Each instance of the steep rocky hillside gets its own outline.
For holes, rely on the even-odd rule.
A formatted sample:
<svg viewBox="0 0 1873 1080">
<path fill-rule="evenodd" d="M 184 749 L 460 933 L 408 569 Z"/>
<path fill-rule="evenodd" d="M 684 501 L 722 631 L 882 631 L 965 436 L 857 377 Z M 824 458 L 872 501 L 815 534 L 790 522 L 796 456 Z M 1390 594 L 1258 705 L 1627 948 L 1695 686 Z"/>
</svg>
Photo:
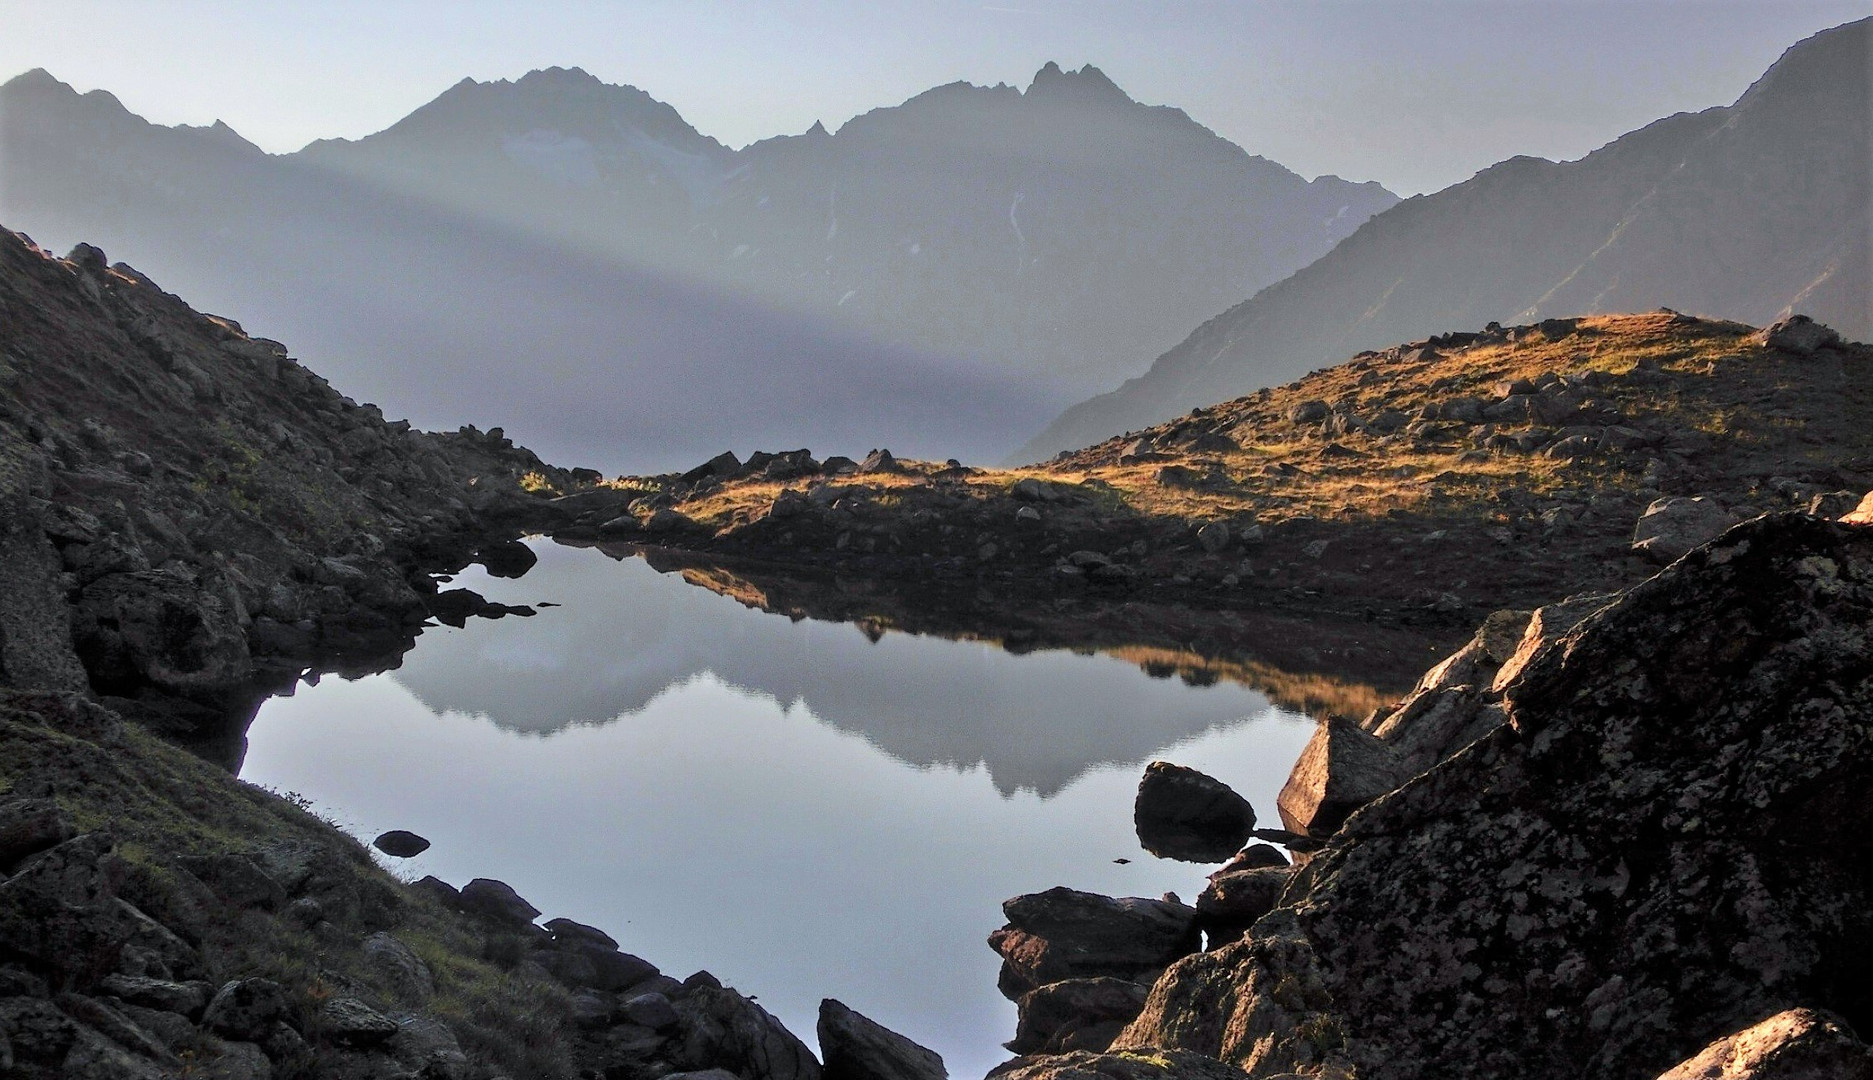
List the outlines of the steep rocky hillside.
<svg viewBox="0 0 1873 1080">
<path fill-rule="evenodd" d="M 1304 178 L 1228 143 L 1175 109 L 1137 104 L 1098 72 L 1045 69 L 1027 90 L 948 85 L 843 125 L 729 151 L 641 92 L 560 68 L 493 82 L 464 81 L 382 133 L 270 157 L 228 129 L 152 126 L 102 90 L 82 95 L 40 70 L 0 87 L 0 217 L 48 242 L 93 241 L 132 260 L 181 293 L 294 342 L 343 385 L 425 423 L 501 409 L 511 431 L 549 456 L 655 470 L 704 454 L 707 433 L 725 425 L 768 441 L 804 440 L 853 452 L 885 440 L 921 452 L 995 461 L 1062 407 L 1134 374 L 1199 319 L 1309 263 L 1395 198 L 1375 184 Z"/>
<path fill-rule="evenodd" d="M 247 335 L 232 320 L 199 314 L 130 267 L 83 245 L 57 260 L 13 232 L 0 232 L 0 541 L 0 679 L 18 688 L 98 692 L 158 728 L 223 760 L 237 760 L 247 719 L 261 695 L 313 668 L 366 664 L 403 651 L 439 604 L 433 573 L 455 570 L 506 529 L 505 519 L 536 501 L 520 486 L 524 476 L 570 484 L 572 476 L 513 446 L 498 430 L 427 434 L 346 397 L 290 357 L 280 343 Z"/>
<path fill-rule="evenodd" d="M 1791 311 L 1805 311 L 1862 341 L 1873 335 L 1873 203 L 1868 72 L 1873 19 L 1820 33 L 1794 46 L 1732 106 L 1662 119 L 1572 163 L 1513 158 L 1437 194 L 1413 198 L 1374 218 L 1323 259 L 1200 326 L 1136 380 L 1067 411 L 1026 447 L 1021 460 L 1035 460 L 1289 378 L 1362 349 L 1499 320 L 1505 323 L 1664 306 L 1763 325 Z"/>
</svg>

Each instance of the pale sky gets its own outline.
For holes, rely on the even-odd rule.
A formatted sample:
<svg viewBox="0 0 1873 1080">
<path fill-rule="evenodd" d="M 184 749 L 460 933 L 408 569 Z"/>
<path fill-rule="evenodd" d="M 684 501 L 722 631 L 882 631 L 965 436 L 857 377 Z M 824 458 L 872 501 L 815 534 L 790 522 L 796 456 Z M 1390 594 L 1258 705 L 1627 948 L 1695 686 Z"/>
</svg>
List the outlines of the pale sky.
<svg viewBox="0 0 1873 1080">
<path fill-rule="evenodd" d="M 1873 14 L 1873 0 L 1196 0 L 1156 3 L 1103 0 L 806 0 L 790 3 L 635 0 L 295 0 L 0 0 L 0 80 L 40 66 L 82 90 L 110 89 L 133 111 L 160 123 L 207 123 L 220 118 L 269 151 L 290 151 L 320 137 L 357 137 L 384 128 L 461 79 L 513 78 L 544 66 L 580 66 L 609 82 L 630 83 L 675 106 L 696 128 L 731 145 L 828 124 L 954 80 L 1025 85 L 1042 63 L 1096 64 L 1141 102 L 1175 105 L 1241 146 L 1302 172 L 1378 180 L 1401 194 L 1436 190 L 1515 153 L 1570 159 L 1665 114 L 1732 102 L 1789 44 L 1820 29 Z"/>
</svg>

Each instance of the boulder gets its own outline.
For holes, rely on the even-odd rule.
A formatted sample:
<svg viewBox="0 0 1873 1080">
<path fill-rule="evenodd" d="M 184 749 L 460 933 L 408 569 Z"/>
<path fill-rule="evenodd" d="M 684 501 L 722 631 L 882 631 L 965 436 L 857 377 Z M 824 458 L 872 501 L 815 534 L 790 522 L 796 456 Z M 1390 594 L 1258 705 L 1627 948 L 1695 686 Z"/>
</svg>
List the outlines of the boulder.
<svg viewBox="0 0 1873 1080">
<path fill-rule="evenodd" d="M 1135 981 L 1196 950 L 1200 942 L 1195 910 L 1184 904 L 1140 898 L 1115 898 L 1058 887 L 1043 892 L 1015 897 L 1002 905 L 1008 925 L 990 935 L 989 944 L 1004 956 L 1002 991 L 1014 1000 L 1040 986 L 1065 979 L 1107 976 Z"/>
<path fill-rule="evenodd" d="M 362 943 L 362 950 L 367 963 L 378 972 L 394 992 L 406 999 L 422 1001 L 433 995 L 436 989 L 435 978 L 430 968 L 412 948 L 387 932 L 380 931 L 367 936 Z"/>
<path fill-rule="evenodd" d="M 441 1022 L 424 1017 L 413 1017 L 398 1020 L 398 1030 L 386 1044 L 386 1050 L 400 1063 L 425 1080 L 462 1080 L 470 1074 L 468 1060 L 453 1032 Z"/>
<path fill-rule="evenodd" d="M 1196 537 L 1198 544 L 1206 553 L 1217 554 L 1227 547 L 1231 538 L 1229 526 L 1223 522 L 1209 522 L 1197 529 Z"/>
<path fill-rule="evenodd" d="M 252 663 L 238 613 L 220 593 L 202 588 L 182 573 L 158 569 L 105 575 L 85 587 L 79 597 L 77 648 L 95 687 L 108 692 L 132 690 L 147 684 L 180 696 L 210 700 L 245 685 L 252 676 Z"/>
<path fill-rule="evenodd" d="M 404 830 L 390 830 L 379 835 L 372 842 L 372 846 L 387 855 L 397 858 L 409 858 L 420 854 L 429 849 L 431 841 L 417 834 Z"/>
<path fill-rule="evenodd" d="M 1841 517 L 1840 521 L 1845 524 L 1862 525 L 1873 525 L 1873 493 L 1869 493 L 1862 499 L 1857 508 Z"/>
<path fill-rule="evenodd" d="M 680 478 L 681 482 L 692 484 L 704 479 L 712 478 L 726 480 L 739 476 L 742 470 L 742 461 L 732 452 L 726 451 L 683 473 Z"/>
<path fill-rule="evenodd" d="M 460 903 L 463 909 L 498 923 L 516 926 L 529 926 L 541 914 L 539 910 L 519 896 L 511 886 L 497 879 L 477 878 L 472 880 L 460 890 Z"/>
<path fill-rule="evenodd" d="M 76 834 L 75 828 L 52 799 L 37 798 L 15 800 L 0 805 L 0 870 L 12 867 L 22 859 L 73 838 Z"/>
<path fill-rule="evenodd" d="M 691 530 L 696 527 L 696 522 L 682 513 L 671 508 L 665 507 L 654 510 L 644 523 L 644 531 L 653 534 L 667 534 Z"/>
<path fill-rule="evenodd" d="M 828 998 L 821 1001 L 817 1025 L 817 1034 L 824 1063 L 823 1074 L 826 1080 L 947 1080 L 947 1070 L 938 1054 L 873 1021 L 836 1000 Z"/>
<path fill-rule="evenodd" d="M 1226 860 L 1248 840 L 1257 818 L 1248 802 L 1223 783 L 1196 770 L 1162 761 L 1148 763 L 1135 796 L 1134 825 L 1141 846 L 1156 856 L 1188 861 L 1217 863 Z"/>
<path fill-rule="evenodd" d="M 650 992 L 631 996 L 622 1002 L 619 1010 L 623 1018 L 634 1024 L 657 1031 L 663 1031 L 675 1026 L 680 1019 L 669 997 L 662 993 Z"/>
<path fill-rule="evenodd" d="M 113 973 L 100 981 L 98 990 L 124 1002 L 165 1012 L 188 1016 L 196 1016 L 206 1007 L 212 988 L 210 984 L 198 982 L 183 983 L 167 980 Z"/>
<path fill-rule="evenodd" d="M 1238 870 L 1213 875 L 1194 903 L 1199 926 L 1205 930 L 1210 949 L 1237 939 L 1257 921 L 1277 906 L 1292 874 L 1292 867 L 1284 865 Z"/>
<path fill-rule="evenodd" d="M 1321 722 L 1301 754 L 1277 798 L 1277 807 L 1284 826 L 1294 833 L 1320 838 L 1334 833 L 1352 812 L 1394 789 L 1407 778 L 1403 760 L 1389 745 L 1345 718 L 1331 717 Z"/>
<path fill-rule="evenodd" d="M 872 449 L 858 467 L 858 472 L 863 473 L 896 472 L 902 471 L 898 462 L 888 449 Z"/>
<path fill-rule="evenodd" d="M 1750 520 L 1638 585 L 1535 656 L 1502 695 L 1508 722 L 1354 817 L 1297 872 L 1284 904 L 1238 943 L 1173 964 L 1116 1047 L 1173 1047 L 1215 1056 L 1257 1076 L 1354 1070 L 1364 1080 L 1514 1075 L 1525 1080 L 1657 1077 L 1749 1021 L 1806 1001 L 1812 1009 L 1864 1014 L 1858 958 L 1873 953 L 1873 879 L 1866 874 L 1873 809 L 1864 795 L 1873 773 L 1873 640 L 1873 532 L 1787 512 Z"/>
<path fill-rule="evenodd" d="M 1095 978 L 1063 980 L 1037 988 L 1018 1000 L 1018 1023 L 1015 1038 L 1006 1045 L 1018 1054 L 1058 1053 L 1077 1050 L 1098 1052 L 1106 1050 L 1118 1033 L 1140 1013 L 1147 998 L 1148 986 L 1118 978 Z"/>
<path fill-rule="evenodd" d="M 1659 1075 L 1658 1080 L 1873 1080 L 1873 1053 L 1838 1016 L 1807 1009 L 1785 1010 L 1743 1030 L 1719 1039 L 1691 1058 Z"/>
<path fill-rule="evenodd" d="M 1320 422 L 1326 419 L 1331 411 L 1328 403 L 1322 400 L 1309 400 L 1290 406 L 1285 415 L 1292 424 L 1311 424 Z"/>
<path fill-rule="evenodd" d="M 221 1037 L 236 1041 L 258 1041 L 266 1036 L 274 1024 L 286 1016 L 288 1008 L 284 990 L 279 983 L 263 978 L 247 978 L 226 982 L 216 993 L 205 1009 L 201 1023 L 204 1028 Z"/>
<path fill-rule="evenodd" d="M 808 1048 L 765 1009 L 731 989 L 699 985 L 674 1002 L 679 1016 L 680 1035 L 671 1048 L 674 1065 L 688 1070 L 725 1069 L 746 1080 L 820 1080 L 821 1066 Z"/>
<path fill-rule="evenodd" d="M 1669 564 L 1693 549 L 1714 539 L 1741 520 L 1740 516 L 1726 509 L 1710 497 L 1698 496 L 1660 499 L 1652 503 L 1636 523 L 1631 546 L 1632 551 L 1659 565 Z"/>
<path fill-rule="evenodd" d="M 1053 485 L 1034 477 L 1025 477 L 1016 481 L 1010 486 L 1009 494 L 1018 501 L 1050 503 L 1058 502 L 1065 498 L 1065 494 Z"/>
<path fill-rule="evenodd" d="M 1776 322 L 1753 335 L 1751 340 L 1757 344 L 1802 356 L 1811 355 L 1819 349 L 1837 346 L 1842 342 L 1841 334 L 1803 314 L 1794 314 Z"/>
<path fill-rule="evenodd" d="M 1258 842 L 1247 846 L 1237 853 L 1226 863 L 1210 874 L 1209 878 L 1213 880 L 1220 875 L 1236 871 L 1266 867 L 1286 867 L 1290 865 L 1289 861 L 1279 849 L 1268 843 Z"/>
<path fill-rule="evenodd" d="M 325 1037 L 344 1045 L 359 1047 L 375 1046 L 387 1042 L 398 1033 L 399 1027 L 397 1023 L 356 998 L 340 996 L 325 1000 L 318 1013 L 320 1030 Z"/>
<path fill-rule="evenodd" d="M 613 951 L 619 949 L 619 943 L 607 933 L 595 927 L 562 917 L 557 917 L 542 924 L 557 944 L 569 946 L 584 946 Z"/>
</svg>

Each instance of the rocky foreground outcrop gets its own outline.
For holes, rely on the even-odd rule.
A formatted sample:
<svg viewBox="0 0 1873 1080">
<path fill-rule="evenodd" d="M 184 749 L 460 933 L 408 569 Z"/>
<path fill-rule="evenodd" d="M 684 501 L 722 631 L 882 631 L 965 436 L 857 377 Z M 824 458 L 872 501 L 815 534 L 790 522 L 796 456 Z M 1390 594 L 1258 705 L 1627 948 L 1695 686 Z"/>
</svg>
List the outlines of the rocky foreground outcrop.
<svg viewBox="0 0 1873 1080">
<path fill-rule="evenodd" d="M 1230 1061 L 1255 1076 L 1651 1078 L 1782 1009 L 1824 1009 L 1863 1031 L 1873 1021 L 1862 968 L 1873 942 L 1873 866 L 1866 790 L 1873 773 L 1873 530 L 1787 513 L 1745 522 L 1595 613 L 1532 656 L 1500 693 L 1501 724 L 1419 776 L 1354 813 L 1297 872 L 1275 908 L 1240 942 L 1178 962 L 1155 984 L 1142 1014 L 1115 1042 L 1115 1049 L 1177 1048 Z"/>
<path fill-rule="evenodd" d="M 678 980 L 628 952 L 604 931 L 564 917 L 537 923 L 540 912 L 503 882 L 478 878 L 457 890 L 430 877 L 406 886 L 376 867 L 360 843 L 279 798 L 252 788 L 75 693 L 0 690 L 0 1075 L 28 1080 L 287 1080 L 467 1080 L 598 1077 L 640 1080 L 713 1070 L 745 1080 L 822 1080 L 823 1069 L 812 1051 L 759 1005 L 702 971 Z M 823 1003 L 820 1035 L 831 1080 L 943 1080 L 941 1058 L 831 999 Z"/>
</svg>

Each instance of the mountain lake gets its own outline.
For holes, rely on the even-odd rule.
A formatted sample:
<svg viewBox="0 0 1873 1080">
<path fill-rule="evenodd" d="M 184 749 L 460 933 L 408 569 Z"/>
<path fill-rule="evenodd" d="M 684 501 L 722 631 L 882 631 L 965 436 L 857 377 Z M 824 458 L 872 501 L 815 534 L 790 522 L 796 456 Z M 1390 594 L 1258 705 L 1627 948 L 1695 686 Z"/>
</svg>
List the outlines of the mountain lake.
<svg viewBox="0 0 1873 1080">
<path fill-rule="evenodd" d="M 952 1077 L 980 1076 L 1007 1057 L 1016 1009 L 995 990 L 1000 958 L 985 944 L 1007 897 L 1064 885 L 1097 893 L 1194 899 L 1211 867 L 1157 859 L 1139 848 L 1130 815 L 1143 764 L 1161 758 L 1206 771 L 1248 797 L 1263 824 L 1277 825 L 1273 800 L 1314 725 L 1236 682 L 1194 687 L 1107 655 L 1051 650 L 1015 655 L 992 643 L 886 632 L 759 611 L 632 558 L 533 540 L 539 563 L 521 579 L 497 579 L 472 566 L 454 581 L 505 604 L 542 604 L 537 614 L 427 630 L 397 670 L 349 681 L 330 676 L 265 703 L 251 728 L 242 778 L 301 798 L 365 842 L 389 828 L 415 830 L 434 845 L 413 860 L 379 859 L 407 881 L 430 873 L 458 887 L 475 877 L 501 878 L 545 913 L 596 925 L 676 979 L 702 968 L 757 1000 L 811 1046 L 820 998 L 836 999 L 943 1055 Z"/>
</svg>

